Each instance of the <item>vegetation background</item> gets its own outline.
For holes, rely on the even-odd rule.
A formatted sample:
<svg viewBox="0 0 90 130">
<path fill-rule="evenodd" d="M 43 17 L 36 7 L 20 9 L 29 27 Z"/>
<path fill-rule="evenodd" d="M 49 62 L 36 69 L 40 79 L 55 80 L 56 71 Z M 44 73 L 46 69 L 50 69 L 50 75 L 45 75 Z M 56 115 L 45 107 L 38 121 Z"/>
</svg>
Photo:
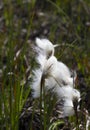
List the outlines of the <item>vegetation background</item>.
<svg viewBox="0 0 90 130">
<path fill-rule="evenodd" d="M 41 0 L 0 0 L 0 130 L 43 130 L 54 130 L 58 129 L 58 130 L 62 128 L 63 130 L 68 129 L 75 130 L 77 129 L 82 130 L 86 130 L 86 125 L 90 111 L 90 0 Z M 46 99 L 46 107 L 45 111 L 47 112 L 44 116 L 42 122 L 42 129 L 40 126 L 40 114 L 37 105 L 39 100 L 33 101 L 31 94 L 30 84 L 32 75 L 32 70 L 36 67 L 35 58 L 35 54 L 32 50 L 32 47 L 35 43 L 35 38 L 37 37 L 44 38 L 48 38 L 52 43 L 56 44 L 60 44 L 60 46 L 55 53 L 57 58 L 62 61 L 66 64 L 71 68 L 76 70 L 78 75 L 76 88 L 80 90 L 82 99 L 81 106 L 81 111 L 86 111 L 78 117 L 78 128 L 77 125 L 75 116 L 68 119 L 67 123 L 63 124 L 61 120 L 58 122 L 58 116 L 54 124 L 50 124 L 51 118 L 51 114 L 56 101 L 54 97 L 52 101 L 49 95 Z M 88 130 L 90 129 L 88 126 Z"/>
</svg>

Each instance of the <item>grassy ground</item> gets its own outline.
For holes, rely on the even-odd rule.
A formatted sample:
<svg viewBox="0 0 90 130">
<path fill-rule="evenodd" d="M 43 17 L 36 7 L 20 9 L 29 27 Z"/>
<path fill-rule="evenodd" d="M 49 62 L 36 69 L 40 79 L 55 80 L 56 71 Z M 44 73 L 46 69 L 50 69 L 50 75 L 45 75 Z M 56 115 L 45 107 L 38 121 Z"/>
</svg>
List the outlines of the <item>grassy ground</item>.
<svg viewBox="0 0 90 130">
<path fill-rule="evenodd" d="M 86 124 L 88 113 L 86 113 L 86 109 L 90 113 L 90 70 L 90 0 L 75 0 L 77 1 L 71 0 L 55 0 L 55 2 L 52 0 L 45 0 L 41 1 L 35 0 L 30 1 L 26 0 L 2 0 L 0 3 L 0 130 L 27 130 L 31 129 L 38 130 L 36 129 L 47 130 L 52 130 L 57 129 L 59 130 L 62 126 L 62 129 L 69 129 L 74 130 L 74 128 L 81 130 L 86 130 Z M 56 57 L 62 61 L 70 67 L 76 69 L 78 76 L 78 82 L 76 86 L 80 90 L 82 99 L 81 106 L 81 111 L 85 111 L 82 113 L 80 113 L 78 125 L 82 125 L 78 129 L 77 125 L 75 116 L 68 119 L 67 123 L 63 120 L 56 120 L 52 125 L 50 123 L 52 116 L 52 111 L 55 105 L 56 100 L 53 96 L 52 100 L 50 95 L 45 99 L 46 106 L 45 111 L 42 117 L 38 111 L 38 107 L 39 103 L 38 100 L 33 101 L 30 94 L 31 90 L 30 87 L 30 83 L 32 75 L 32 71 L 36 65 L 34 57 L 35 57 L 33 50 L 32 52 L 32 47 L 35 42 L 35 37 L 45 37 L 52 41 L 55 44 L 60 44 L 60 46 L 55 53 Z M 41 123 L 43 128 L 40 128 L 40 122 L 40 118 L 44 120 Z M 22 114 L 20 113 L 24 113 L 24 117 Z"/>
</svg>

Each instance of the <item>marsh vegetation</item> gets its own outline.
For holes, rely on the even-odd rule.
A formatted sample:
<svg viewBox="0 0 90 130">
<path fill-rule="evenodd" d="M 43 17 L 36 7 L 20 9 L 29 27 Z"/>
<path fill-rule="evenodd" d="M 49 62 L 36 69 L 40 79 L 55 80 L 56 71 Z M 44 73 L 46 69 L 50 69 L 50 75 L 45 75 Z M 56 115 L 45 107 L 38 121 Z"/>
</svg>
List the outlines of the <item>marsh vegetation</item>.
<svg viewBox="0 0 90 130">
<path fill-rule="evenodd" d="M 61 130 L 59 129 L 66 130 L 89 130 L 90 128 L 90 83 L 90 0 L 54 0 L 8 0 L 1 0 L 0 3 L 0 130 Z M 50 91 L 48 93 L 44 99 L 44 107 L 41 111 L 40 102 L 39 98 L 34 99 L 32 95 L 32 91 L 31 86 L 32 80 L 33 70 L 38 67 L 38 65 L 35 60 L 35 53 L 33 50 L 33 46 L 35 46 L 35 41 L 36 37 L 49 39 L 53 44 L 57 44 L 60 46 L 56 48 L 55 55 L 59 61 L 61 61 L 67 65 L 71 69 L 76 71 L 77 77 L 75 85 L 75 89 L 79 90 L 81 95 L 81 99 L 79 103 L 79 107 L 80 111 L 76 114 L 67 118 L 59 118 L 58 113 L 60 104 L 57 100 L 57 96 Z"/>
</svg>

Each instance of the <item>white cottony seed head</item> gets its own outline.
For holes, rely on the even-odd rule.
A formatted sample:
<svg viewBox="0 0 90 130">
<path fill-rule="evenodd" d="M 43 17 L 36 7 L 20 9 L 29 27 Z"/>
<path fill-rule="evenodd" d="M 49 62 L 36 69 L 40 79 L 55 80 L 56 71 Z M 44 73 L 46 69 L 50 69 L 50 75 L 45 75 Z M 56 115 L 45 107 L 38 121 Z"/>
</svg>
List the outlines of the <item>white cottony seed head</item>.
<svg viewBox="0 0 90 130">
<path fill-rule="evenodd" d="M 73 106 L 74 108 L 72 100 L 67 98 L 66 98 L 64 102 L 63 109 L 63 116 L 66 117 L 74 115 L 74 109 Z"/>
<path fill-rule="evenodd" d="M 41 81 L 42 73 L 41 69 L 37 69 L 33 71 L 34 75 L 33 77 L 33 81 L 31 85 L 31 87 L 33 91 L 33 97 L 36 98 L 40 97 L 40 87 Z"/>
<path fill-rule="evenodd" d="M 63 116 L 70 116 L 74 114 L 74 100 L 75 98 L 78 102 L 80 99 L 80 92 L 74 88 L 76 86 L 74 85 L 73 85 L 76 79 L 76 73 L 75 71 L 75 76 L 72 76 L 72 73 L 68 67 L 63 63 L 57 60 L 57 59 L 54 55 L 54 50 L 57 45 L 53 45 L 48 39 L 44 39 L 36 38 L 36 42 L 35 40 L 37 47 L 35 48 L 37 53 L 36 57 L 36 61 L 39 65 L 39 69 L 34 70 L 33 82 L 32 83 L 31 87 L 33 90 L 33 97 L 35 98 L 40 97 L 41 81 L 42 78 L 44 78 L 44 87 L 45 89 L 43 91 L 45 90 L 47 93 L 49 89 L 50 90 L 55 94 L 57 95 L 57 99 L 64 99 L 63 110 Z"/>
<path fill-rule="evenodd" d="M 51 43 L 48 39 L 44 39 L 36 38 L 36 43 L 37 47 L 38 47 L 42 50 L 40 52 L 48 58 L 52 55 L 54 55 L 54 47 L 57 47 Z"/>
</svg>

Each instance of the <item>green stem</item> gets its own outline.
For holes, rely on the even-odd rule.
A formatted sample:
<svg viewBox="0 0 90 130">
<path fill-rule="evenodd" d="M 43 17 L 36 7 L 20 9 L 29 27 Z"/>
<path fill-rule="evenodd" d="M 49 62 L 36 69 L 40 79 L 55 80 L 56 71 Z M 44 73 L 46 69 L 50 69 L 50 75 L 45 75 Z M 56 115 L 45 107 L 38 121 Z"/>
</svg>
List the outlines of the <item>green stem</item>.
<svg viewBox="0 0 90 130">
<path fill-rule="evenodd" d="M 41 79 L 40 92 L 40 130 L 42 130 L 42 106 L 43 94 L 42 95 L 43 89 L 43 75 Z"/>
</svg>

